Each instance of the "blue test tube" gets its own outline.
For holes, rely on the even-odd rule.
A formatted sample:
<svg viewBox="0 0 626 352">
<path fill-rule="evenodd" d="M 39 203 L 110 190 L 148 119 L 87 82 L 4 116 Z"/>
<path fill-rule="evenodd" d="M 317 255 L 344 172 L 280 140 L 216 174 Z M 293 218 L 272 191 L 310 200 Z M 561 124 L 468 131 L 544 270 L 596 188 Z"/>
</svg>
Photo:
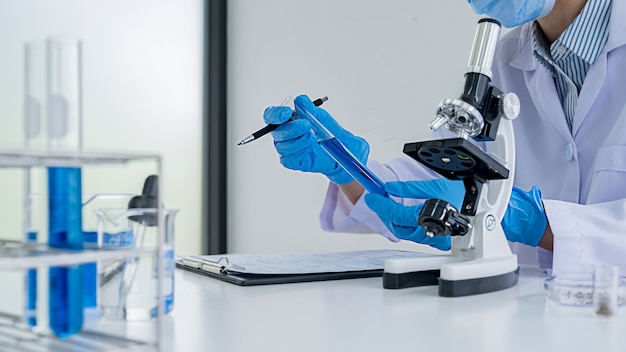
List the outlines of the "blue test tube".
<svg viewBox="0 0 626 352">
<path fill-rule="evenodd" d="M 387 197 L 388 195 L 384 187 L 384 182 L 382 181 L 362 163 L 335 137 L 333 133 L 316 118 L 313 114 L 306 110 L 301 110 L 305 113 L 303 117 L 310 121 L 313 129 L 317 137 L 319 145 L 349 174 L 369 192 L 381 195 Z"/>
<path fill-rule="evenodd" d="M 26 295 L 25 320 L 28 326 L 33 327 L 37 325 L 36 311 L 37 305 L 37 268 L 32 268 L 26 270 Z M 26 242 L 37 242 L 37 231 L 29 230 L 26 234 Z"/>
<path fill-rule="evenodd" d="M 49 233 L 48 244 L 53 247 L 76 250 L 82 249 L 83 241 L 82 225 L 81 178 L 81 169 L 68 167 L 50 167 L 48 171 L 49 215 Z M 49 311 L 50 327 L 57 337 L 65 338 L 77 332 L 81 329 L 83 321 L 83 272 L 80 265 L 65 267 L 49 267 Z"/>
<path fill-rule="evenodd" d="M 55 37 L 46 39 L 46 128 L 48 148 L 52 151 L 71 151 L 76 152 L 82 150 L 82 117 L 81 92 L 82 45 L 80 39 L 68 37 Z M 81 169 L 77 167 L 58 166 L 48 168 L 48 215 L 49 227 L 48 244 L 52 247 L 74 250 L 83 249 L 82 216 L 82 192 Z M 81 265 L 49 267 L 49 326 L 56 336 L 65 338 L 81 330 L 83 322 L 83 271 Z"/>
</svg>

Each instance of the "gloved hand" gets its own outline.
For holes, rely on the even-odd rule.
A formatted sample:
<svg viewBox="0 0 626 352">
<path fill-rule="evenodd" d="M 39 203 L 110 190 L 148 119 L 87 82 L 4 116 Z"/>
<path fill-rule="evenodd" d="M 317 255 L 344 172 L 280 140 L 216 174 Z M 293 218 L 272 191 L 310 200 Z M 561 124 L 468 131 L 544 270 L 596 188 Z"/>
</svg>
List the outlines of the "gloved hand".
<svg viewBox="0 0 626 352">
<path fill-rule="evenodd" d="M 377 213 L 387 228 L 398 238 L 428 245 L 443 250 L 450 250 L 450 236 L 441 236 L 427 237 L 425 230 L 417 222 L 418 216 L 424 204 L 409 206 L 400 204 L 391 199 L 372 193 L 367 193 L 364 199 L 369 208 Z M 465 194 L 465 190 L 462 181 L 453 181 L 443 178 L 425 181 L 391 182 L 385 184 L 386 191 L 393 195 L 405 198 L 425 199 L 436 198 L 446 201 L 459 209 L 462 204 Z"/>
<path fill-rule="evenodd" d="M 281 164 L 288 169 L 325 174 L 333 183 L 340 185 L 347 184 L 353 181 L 352 177 L 339 165 L 318 145 L 316 136 L 311 129 L 311 123 L 304 118 L 297 117 L 292 121 L 285 123 L 292 115 L 292 108 L 284 106 L 274 106 L 266 108 L 263 118 L 266 124 L 283 124 L 271 133 L 274 139 L 275 147 L 280 157 Z M 296 112 L 306 109 L 324 124 L 335 137 L 363 163 L 366 163 L 369 152 L 369 145 L 363 138 L 356 136 L 342 128 L 324 109 L 316 107 L 306 95 L 299 95 L 294 101 Z"/>
<path fill-rule="evenodd" d="M 547 217 L 541 199 L 541 191 L 536 187 L 532 187 L 530 191 L 526 192 L 517 187 L 513 187 L 509 203 L 503 219 L 501 223 L 506 236 L 509 241 L 523 243 L 534 247 L 538 245 L 543 236 L 547 226 Z"/>
</svg>

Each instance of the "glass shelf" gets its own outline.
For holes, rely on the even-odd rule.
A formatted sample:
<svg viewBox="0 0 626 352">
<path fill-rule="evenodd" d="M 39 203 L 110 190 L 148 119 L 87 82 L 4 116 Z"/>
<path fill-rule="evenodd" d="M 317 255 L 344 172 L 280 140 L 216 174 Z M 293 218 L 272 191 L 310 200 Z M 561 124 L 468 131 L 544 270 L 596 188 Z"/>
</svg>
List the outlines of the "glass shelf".
<svg viewBox="0 0 626 352">
<path fill-rule="evenodd" d="M 75 251 L 53 248 L 41 243 L 25 243 L 18 241 L 0 239 L 0 270 L 7 269 L 25 269 L 43 266 L 65 266 L 104 260 L 114 259 L 122 257 L 135 257 L 143 254 L 156 253 L 158 247 L 154 246 L 146 246 L 135 248 L 95 249 L 86 249 Z"/>
<path fill-rule="evenodd" d="M 155 345 L 150 343 L 116 336 L 86 329 L 66 339 L 59 339 L 47 333 L 34 331 L 28 326 L 23 323 L 19 317 L 7 314 L 0 314 L 0 351 L 31 351 L 36 352 L 59 351 L 91 352 L 98 351 L 157 351 L 158 349 Z"/>
<path fill-rule="evenodd" d="M 0 148 L 0 167 L 26 167 L 37 166 L 76 167 L 89 164 L 123 164 L 132 161 L 151 160 L 160 161 L 160 156 L 152 154 L 118 153 L 91 151 L 52 151 L 33 149 L 12 149 Z"/>
</svg>

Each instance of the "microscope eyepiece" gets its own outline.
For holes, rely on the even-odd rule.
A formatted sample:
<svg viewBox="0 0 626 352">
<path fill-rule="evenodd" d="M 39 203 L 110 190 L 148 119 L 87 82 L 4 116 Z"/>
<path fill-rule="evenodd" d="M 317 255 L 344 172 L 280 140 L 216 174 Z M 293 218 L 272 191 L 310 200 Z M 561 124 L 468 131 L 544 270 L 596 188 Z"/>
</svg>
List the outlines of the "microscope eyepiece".
<svg viewBox="0 0 626 352">
<path fill-rule="evenodd" d="M 488 18 L 479 20 L 474 39 L 474 43 L 471 51 L 467 69 L 467 73 L 478 73 L 487 76 L 490 80 L 492 75 L 491 69 L 500 32 L 501 27 L 499 22 Z"/>
<path fill-rule="evenodd" d="M 489 22 L 496 24 L 499 26 L 501 26 L 501 23 L 498 21 L 492 18 L 481 18 L 478 22 L 478 23 Z"/>
</svg>

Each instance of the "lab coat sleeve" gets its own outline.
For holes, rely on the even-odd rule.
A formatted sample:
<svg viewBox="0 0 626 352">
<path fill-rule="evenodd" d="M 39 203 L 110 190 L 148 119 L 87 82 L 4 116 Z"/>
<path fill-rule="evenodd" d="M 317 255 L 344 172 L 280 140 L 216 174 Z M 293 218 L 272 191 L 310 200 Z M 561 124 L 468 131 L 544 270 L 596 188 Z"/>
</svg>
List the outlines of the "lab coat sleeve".
<svg viewBox="0 0 626 352">
<path fill-rule="evenodd" d="M 378 233 L 395 242 L 400 241 L 385 226 L 379 218 L 366 204 L 363 196 L 353 205 L 341 191 L 337 185 L 330 183 L 326 195 L 320 215 L 320 222 L 323 230 L 333 232 L 356 233 Z M 367 164 L 368 168 L 384 182 L 429 179 L 437 177 L 433 172 L 419 164 L 408 156 L 403 155 L 384 164 L 370 159 Z"/>
<path fill-rule="evenodd" d="M 618 265 L 622 276 L 626 275 L 626 227 L 626 200 L 619 200 L 610 202 L 584 205 L 556 200 L 543 200 L 550 227 L 554 235 L 553 262 L 553 275 L 575 272 L 588 271 L 592 265 L 600 263 Z"/>
</svg>

